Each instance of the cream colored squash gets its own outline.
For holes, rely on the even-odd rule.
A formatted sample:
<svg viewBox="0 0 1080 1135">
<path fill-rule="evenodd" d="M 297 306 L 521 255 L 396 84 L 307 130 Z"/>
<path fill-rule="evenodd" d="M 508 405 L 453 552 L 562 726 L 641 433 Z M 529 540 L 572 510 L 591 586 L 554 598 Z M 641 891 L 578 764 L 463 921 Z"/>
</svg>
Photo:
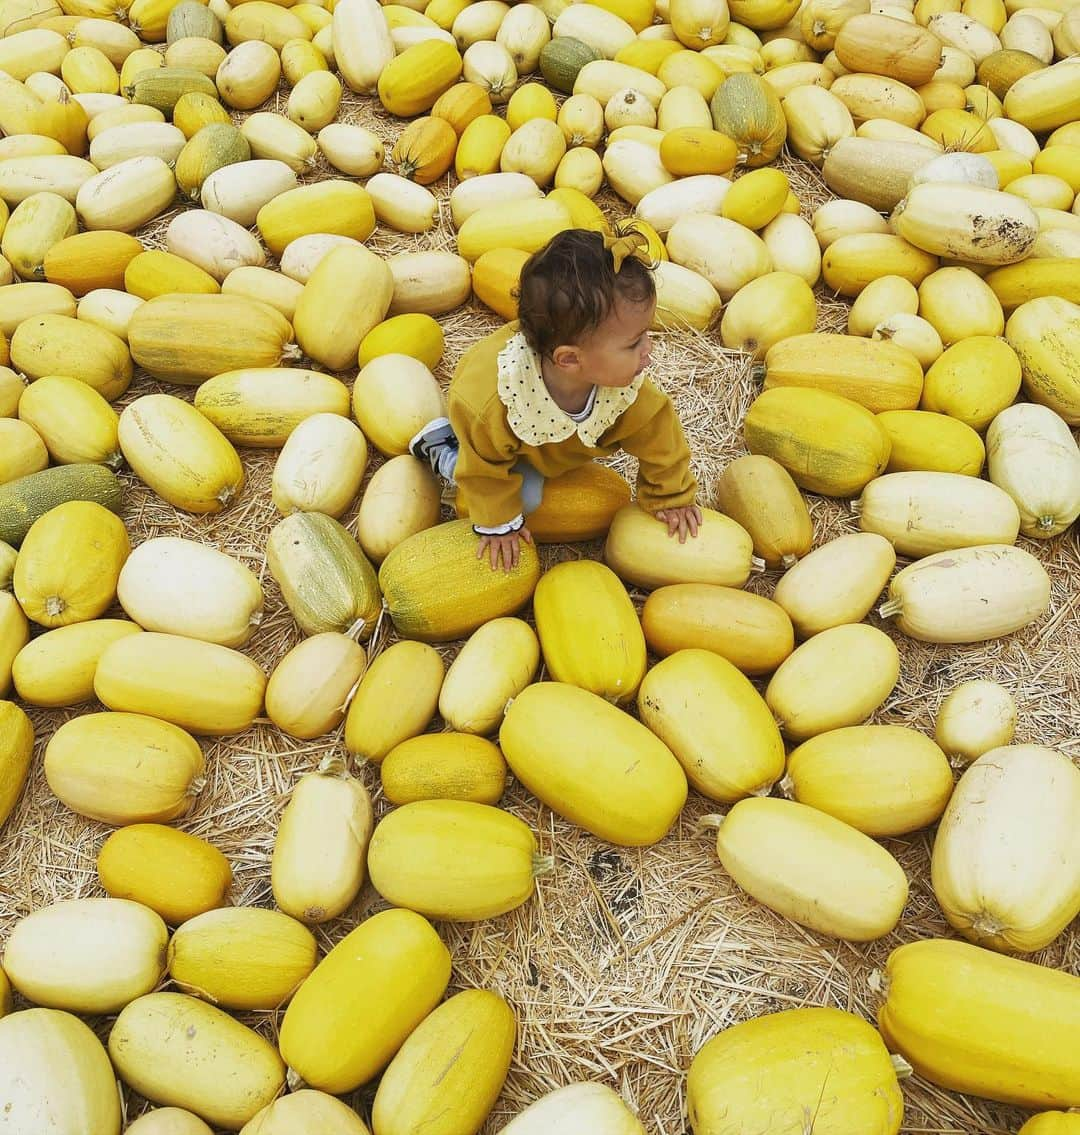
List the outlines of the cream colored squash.
<svg viewBox="0 0 1080 1135">
<path fill-rule="evenodd" d="M 275 465 L 272 480 L 272 497 L 277 510 L 286 515 L 294 511 L 315 511 L 338 519 L 357 497 L 367 464 L 368 455 L 366 439 L 355 424 L 337 414 L 319 413 L 305 419 L 289 435 Z"/>
<path fill-rule="evenodd" d="M 550 1135 L 554 1132 L 564 1130 L 568 1133 L 578 1131 L 592 1135 L 646 1135 L 644 1127 L 620 1096 L 608 1086 L 598 1083 L 577 1082 L 556 1089 L 533 1102 L 507 1125 L 501 1128 L 498 1135 Z"/>
<path fill-rule="evenodd" d="M 680 217 L 690 214 L 704 214 L 718 216 L 724 200 L 732 184 L 730 180 L 722 176 L 713 174 L 699 174 L 681 178 L 649 191 L 638 202 L 634 210 L 634 215 L 649 224 L 662 236 L 668 234 Z"/>
<path fill-rule="evenodd" d="M 256 1114 L 241 1130 L 240 1135 L 295 1135 L 299 1131 L 316 1131 L 321 1135 L 370 1135 L 368 1127 L 353 1110 L 336 1097 L 310 1089 L 298 1089 L 281 1096 Z"/>
<path fill-rule="evenodd" d="M 610 185 L 628 204 L 635 206 L 649 193 L 674 181 L 661 161 L 658 149 L 644 142 L 626 138 L 608 142 L 603 157 L 603 169 Z"/>
<path fill-rule="evenodd" d="M 352 399 L 354 416 L 367 438 L 387 457 L 406 454 L 412 437 L 433 419 L 444 415 L 443 394 L 429 369 L 418 360 L 405 355 L 390 354 L 377 357 L 360 370 L 353 387 Z"/>
<path fill-rule="evenodd" d="M 178 1108 L 157 1108 L 146 1112 L 126 1128 L 126 1135 L 212 1135 L 211 1129 L 200 1119 L 191 1112 Z"/>
<path fill-rule="evenodd" d="M 206 210 L 193 209 L 179 213 L 170 224 L 166 233 L 166 246 L 168 251 L 197 265 L 220 283 L 235 268 L 247 266 L 264 266 L 265 254 L 257 239 L 243 226 L 225 216 Z"/>
<path fill-rule="evenodd" d="M 283 732 L 302 739 L 311 739 L 330 732 L 343 721 L 348 700 L 366 666 L 366 655 L 363 648 L 349 635 L 328 631 L 304 639 L 281 659 L 270 676 L 265 697 L 267 715 Z"/>
<path fill-rule="evenodd" d="M 870 233 L 886 234 L 889 230 L 888 223 L 877 210 L 866 204 L 854 200 L 836 199 L 824 203 L 815 210 L 812 221 L 812 227 L 822 252 L 841 237 Z"/>
<path fill-rule="evenodd" d="M 762 239 L 736 222 L 717 216 L 694 215 L 677 218 L 667 237 L 668 252 L 673 262 L 697 272 L 711 283 L 725 302 L 731 299 L 740 288 L 772 270 L 772 260 L 767 247 Z"/>
<path fill-rule="evenodd" d="M 935 724 L 935 741 L 958 767 L 971 762 L 990 750 L 1010 745 L 1015 733 L 1018 716 L 1017 705 L 1009 691 L 995 682 L 983 679 L 976 679 L 962 683 L 949 692 L 940 705 Z"/>
<path fill-rule="evenodd" d="M 397 545 L 410 536 L 438 523 L 440 512 L 440 489 L 429 468 L 408 453 L 391 458 L 378 468 L 365 489 L 357 516 L 357 535 L 362 548 L 373 562 L 380 563 Z"/>
</svg>

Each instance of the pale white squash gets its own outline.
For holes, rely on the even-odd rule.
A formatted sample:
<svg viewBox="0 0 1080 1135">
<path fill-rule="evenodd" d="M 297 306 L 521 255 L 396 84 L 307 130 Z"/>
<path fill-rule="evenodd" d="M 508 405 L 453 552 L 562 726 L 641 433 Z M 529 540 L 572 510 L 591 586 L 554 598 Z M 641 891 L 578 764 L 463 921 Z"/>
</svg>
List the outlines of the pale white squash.
<svg viewBox="0 0 1080 1135">
<path fill-rule="evenodd" d="M 349 508 L 359 492 L 368 459 L 367 443 L 361 430 L 348 419 L 336 414 L 320 413 L 303 420 L 291 433 L 280 453 L 272 474 L 272 497 L 277 510 L 286 515 L 296 511 L 314 511 L 338 518 Z"/>
</svg>

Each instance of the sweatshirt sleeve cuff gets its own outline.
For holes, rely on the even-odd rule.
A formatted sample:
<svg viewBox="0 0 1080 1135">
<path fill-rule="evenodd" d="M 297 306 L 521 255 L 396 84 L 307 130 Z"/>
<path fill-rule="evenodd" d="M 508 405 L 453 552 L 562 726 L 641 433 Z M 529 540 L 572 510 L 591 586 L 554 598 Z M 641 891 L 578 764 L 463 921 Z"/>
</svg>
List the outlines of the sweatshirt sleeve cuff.
<svg viewBox="0 0 1080 1135">
<path fill-rule="evenodd" d="M 476 534 L 484 536 L 500 536 L 519 531 L 524 526 L 524 515 L 519 514 L 515 518 L 505 524 L 493 527 L 486 527 L 474 524 L 473 529 Z"/>
</svg>

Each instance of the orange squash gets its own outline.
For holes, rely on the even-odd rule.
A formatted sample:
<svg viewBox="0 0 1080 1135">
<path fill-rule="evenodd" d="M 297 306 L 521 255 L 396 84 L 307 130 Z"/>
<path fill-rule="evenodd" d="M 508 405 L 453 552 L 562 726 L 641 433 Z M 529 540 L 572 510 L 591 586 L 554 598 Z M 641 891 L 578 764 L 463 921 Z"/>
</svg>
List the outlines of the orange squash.
<svg viewBox="0 0 1080 1135">
<path fill-rule="evenodd" d="M 397 172 L 402 176 L 423 185 L 431 184 L 446 174 L 453 162 L 459 139 L 452 125 L 443 118 L 428 116 L 414 120 L 402 132 L 393 148 L 392 157 Z"/>
</svg>

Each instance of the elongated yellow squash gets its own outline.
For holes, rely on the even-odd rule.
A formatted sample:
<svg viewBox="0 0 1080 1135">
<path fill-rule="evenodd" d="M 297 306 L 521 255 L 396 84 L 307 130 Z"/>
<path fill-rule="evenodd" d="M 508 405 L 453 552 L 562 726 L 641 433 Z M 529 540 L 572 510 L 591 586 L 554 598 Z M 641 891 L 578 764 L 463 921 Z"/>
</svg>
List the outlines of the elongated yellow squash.
<svg viewBox="0 0 1080 1135">
<path fill-rule="evenodd" d="M 121 1124 L 120 1098 L 113 1069 L 101 1043 L 87 1025 L 70 1013 L 46 1008 L 33 1008 L 0 1018 L 0 1060 L 6 1071 L 5 1123 L 14 1131 L 39 1132 L 43 1135 L 77 1135 L 90 1129 L 103 1135 L 119 1135 Z M 42 1120 L 42 1106 L 48 1100 L 48 1120 Z"/>
<path fill-rule="evenodd" d="M 944 1087 L 1031 1109 L 1071 1107 L 1080 1099 L 1080 1066 L 1075 1059 L 1072 1040 L 1080 1026 L 1080 978 L 1065 971 L 1006 957 L 964 942 L 930 939 L 900 946 L 890 954 L 883 976 L 884 1001 L 878 1012 L 878 1023 L 887 1045 L 910 1061 L 918 1075 Z"/>
<path fill-rule="evenodd" d="M 637 614 L 622 582 L 608 566 L 582 559 L 557 565 L 544 574 L 537 585 L 533 602 L 537 631 L 548 671 L 554 680 L 580 686 L 618 705 L 633 699 L 646 669 L 646 644 Z"/>
<path fill-rule="evenodd" d="M 393 909 L 374 915 L 355 928 L 328 953 L 291 1001 L 281 1025 L 279 1047 L 290 1068 L 311 1085 L 329 1093 L 343 1094 L 369 1081 L 387 1065 L 410 1034 L 440 1001 L 450 979 L 451 956 L 428 921 L 412 911 Z M 325 1043 L 328 1034 L 340 1037 L 332 1048 Z"/>
<path fill-rule="evenodd" d="M 94 697 L 93 682 L 98 660 L 108 645 L 117 639 L 141 632 L 141 627 L 129 620 L 100 618 L 59 628 L 36 637 L 19 650 L 12 665 L 12 676 L 19 698 L 31 704 L 51 708 L 75 705 Z"/>
<path fill-rule="evenodd" d="M 85 898 L 57 902 L 39 908 L 14 924 L 3 954 L 4 969 L 14 988 L 35 1004 L 85 1015 L 116 1013 L 134 999 L 154 990 L 163 974 L 168 931 L 162 919 L 152 910 L 135 902 L 113 898 Z"/>
<path fill-rule="evenodd" d="M 669 831 L 686 800 L 686 777 L 671 750 L 644 726 L 594 694 L 563 683 L 547 682 L 528 686 L 510 705 L 499 733 L 500 745 L 513 774 L 533 793 L 556 812 L 600 838 L 624 846 L 644 846 L 658 842 Z"/>
<path fill-rule="evenodd" d="M 797 1131 L 798 1116 L 813 1115 L 817 1129 L 840 1135 L 898 1135 L 904 1110 L 896 1069 L 878 1032 L 859 1016 L 830 1007 L 806 1007 L 771 1013 L 727 1027 L 695 1053 L 687 1078 L 687 1106 L 694 1135 L 709 1135 L 727 1128 L 733 1131 L 763 1130 L 785 1135 Z M 745 1076 L 747 1066 L 761 1071 L 760 1080 Z"/>
<path fill-rule="evenodd" d="M 12 701 L 0 701 L 0 827 L 9 816 L 20 796 L 30 767 L 34 741 L 34 731 L 32 723 L 24 711 Z"/>
<path fill-rule="evenodd" d="M 524 822 L 497 808 L 461 800 L 421 800 L 400 806 L 383 818 L 373 833 L 368 854 L 369 873 L 375 889 L 394 906 L 410 909 L 435 920 L 474 921 L 497 917 L 526 903 L 534 894 L 536 877 L 551 870 L 553 858 L 539 855 L 535 835 Z"/>
<path fill-rule="evenodd" d="M 823 934 L 852 941 L 872 941 L 894 930 L 908 898 L 908 881 L 898 862 L 880 845 L 844 822 L 803 804 L 764 796 L 739 801 L 724 818 L 712 817 L 708 826 L 717 826 L 716 849 L 722 865 L 740 887 L 764 905 L 795 922 Z"/>
<path fill-rule="evenodd" d="M 765 702 L 746 678 L 731 663 L 708 650 L 686 649 L 677 651 L 649 670 L 638 694 L 638 710 L 641 721 L 669 747 L 679 761 L 692 787 L 711 799 L 729 804 L 746 796 L 766 794 L 783 771 L 784 749 L 780 733 Z"/>
<path fill-rule="evenodd" d="M 827 731 L 801 744 L 791 753 L 781 788 L 790 799 L 815 807 L 874 837 L 898 836 L 927 826 L 939 819 L 953 791 L 953 775 L 945 755 L 933 741 L 913 729 L 888 725 L 862 725 Z"/>
<path fill-rule="evenodd" d="M 303 639 L 281 659 L 270 676 L 265 699 L 267 716 L 284 732 L 302 739 L 312 739 L 329 732 L 342 722 L 349 696 L 367 666 L 365 650 L 347 634 L 329 631 Z"/>
<path fill-rule="evenodd" d="M 809 552 L 812 544 L 813 530 L 807 506 L 789 473 L 771 458 L 761 455 L 748 455 L 736 459 L 727 466 L 716 481 L 717 500 L 721 510 L 745 528 L 751 536 L 755 554 L 761 557 L 768 567 L 789 567 L 801 556 Z"/>
<path fill-rule="evenodd" d="M 300 1089 L 281 1096 L 258 1112 L 241 1131 L 240 1135 L 291 1135 L 304 1130 L 318 1131 L 322 1135 L 370 1135 L 369 1128 L 351 1108 L 335 1097 L 312 1089 Z M 174 1135 L 171 1131 L 161 1135 Z M 188 1135 L 184 1132 L 176 1135 Z"/>
<path fill-rule="evenodd" d="M 255 661 L 228 647 L 171 634 L 148 632 L 142 635 L 129 635 L 111 644 L 100 657 L 95 675 L 95 696 L 110 708 L 137 714 L 148 714 L 199 734 L 220 735 L 236 733 L 247 729 L 262 708 L 266 677 Z"/>
<path fill-rule="evenodd" d="M 987 751 L 966 769 L 939 825 L 932 858 L 932 882 L 936 896 L 950 924 L 976 944 L 1003 951 L 1034 952 L 1050 944 L 1080 911 L 1080 884 L 1064 865 L 1076 859 L 1080 810 L 1080 771 L 1060 752 L 1037 745 L 1012 745 Z"/>
<path fill-rule="evenodd" d="M 478 1131 L 496 1101 L 509 1068 L 515 1042 L 516 1022 L 512 1009 L 499 994 L 484 990 L 467 990 L 449 999 L 428 1016 L 406 1041 L 382 1077 L 374 1102 L 372 1121 L 380 1135 L 409 1135 L 423 1129 L 430 1135 L 450 1135 Z"/>
<path fill-rule="evenodd" d="M 439 713 L 451 728 L 463 733 L 486 735 L 496 732 L 502 721 L 506 704 L 532 681 L 540 660 L 539 642 L 533 629 L 521 619 L 505 617 L 491 620 L 475 631 L 461 649 L 448 670 L 439 695 Z"/>
<path fill-rule="evenodd" d="M 144 1097 L 158 1103 L 186 1108 L 216 1127 L 237 1131 L 284 1088 L 286 1068 L 272 1044 L 219 1009 L 188 995 L 176 993 L 152 993 L 131 1002 L 119 1015 L 109 1036 L 108 1052 L 123 1081 Z M 183 1045 L 176 1045 L 176 1037 L 184 1037 Z"/>
<path fill-rule="evenodd" d="M 505 789 L 507 766 L 497 746 L 481 737 L 465 733 L 444 732 L 426 734 L 404 741 L 393 749 L 382 762 L 379 769 L 384 795 L 392 804 L 403 805 L 416 801 L 450 799 L 488 805 L 497 804 Z"/>
<path fill-rule="evenodd" d="M 985 445 L 976 431 L 966 423 L 944 414 L 921 410 L 896 410 L 878 414 L 878 420 L 889 436 L 891 447 L 887 472 L 932 471 L 962 474 L 977 477 L 981 472 L 985 458 Z"/>
<path fill-rule="evenodd" d="M 229 1010 L 272 1010 L 282 1006 L 314 968 L 318 959 L 318 946 L 312 933 L 302 924 L 277 911 L 251 907 L 236 907 L 211 910 L 185 922 L 174 934 L 168 945 L 167 966 L 172 982 L 182 990 Z"/>
</svg>

